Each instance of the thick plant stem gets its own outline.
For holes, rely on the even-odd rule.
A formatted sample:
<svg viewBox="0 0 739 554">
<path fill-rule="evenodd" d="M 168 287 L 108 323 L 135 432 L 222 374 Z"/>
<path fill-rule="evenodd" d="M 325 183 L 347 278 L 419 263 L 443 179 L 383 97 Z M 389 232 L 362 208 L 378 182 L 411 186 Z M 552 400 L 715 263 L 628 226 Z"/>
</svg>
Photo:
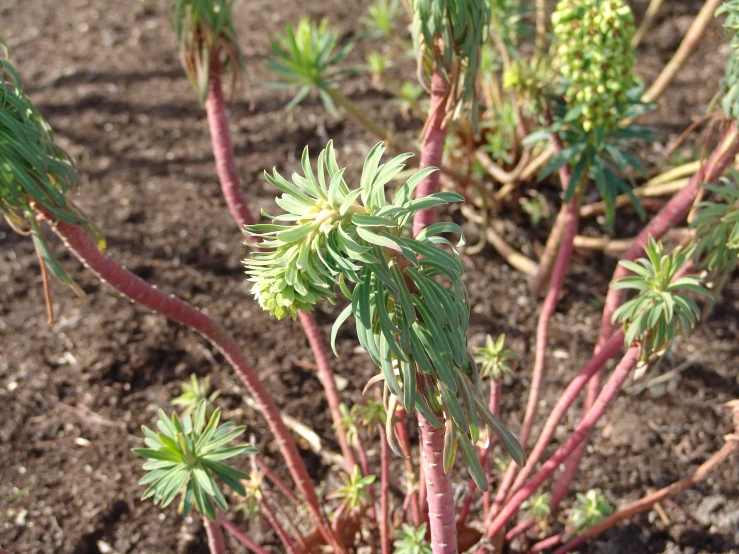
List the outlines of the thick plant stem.
<svg viewBox="0 0 739 554">
<path fill-rule="evenodd" d="M 220 523 L 228 532 L 248 549 L 255 554 L 270 554 L 269 552 L 257 544 L 234 524 L 225 519 L 221 519 Z"/>
<path fill-rule="evenodd" d="M 257 373 L 244 356 L 235 340 L 223 327 L 191 305 L 173 296 L 160 291 L 124 268 L 113 259 L 99 250 L 94 240 L 87 235 L 82 227 L 56 220 L 52 226 L 70 251 L 74 253 L 87 268 L 125 297 L 185 326 L 196 331 L 209 340 L 234 369 L 253 397 L 273 434 L 286 463 L 288 469 L 310 510 L 317 527 L 326 540 L 343 551 L 325 524 L 316 493 L 294 439 L 282 419 L 278 408 L 262 383 Z"/>
<path fill-rule="evenodd" d="M 218 521 L 213 521 L 206 517 L 203 518 L 204 526 L 206 531 L 208 546 L 210 554 L 225 554 L 225 544 L 221 526 Z"/>
<path fill-rule="evenodd" d="M 649 236 L 658 240 L 679 223 L 686 216 L 693 205 L 701 185 L 718 179 L 729 165 L 733 164 L 739 150 L 739 131 L 734 120 L 725 132 L 719 144 L 705 164 L 701 166 L 682 190 L 673 196 L 663 208 L 638 235 L 622 258 L 622 260 L 632 261 L 643 255 Z M 602 317 L 600 334 L 596 348 L 596 354 L 613 333 L 614 327 L 612 320 L 613 313 L 623 302 L 625 293 L 610 286 L 607 294 Z M 566 494 L 572 481 L 575 477 L 587 443 L 586 441 L 569 458 L 554 490 L 552 500 L 552 507 L 556 507 Z M 592 405 L 600 391 L 602 376 L 602 370 L 590 380 L 583 408 L 583 417 Z M 618 265 L 611 280 L 611 284 L 628 275 L 628 270 Z"/>
<path fill-rule="evenodd" d="M 455 510 L 454 497 L 451 480 L 451 475 L 445 474 L 443 461 L 444 433 L 427 422 L 420 414 L 418 417 L 421 439 L 421 454 L 427 491 L 427 497 L 429 509 L 429 524 L 431 535 L 432 554 L 457 554 L 457 530 L 455 518 Z"/>
<path fill-rule="evenodd" d="M 346 438 L 346 434 L 339 406 L 341 402 L 326 348 L 315 319 L 312 315 L 304 312 L 299 312 L 299 318 L 316 360 L 319 378 L 323 385 L 332 419 L 336 430 L 336 434 L 348 473 L 351 475 L 357 462 L 353 451 Z"/>
<path fill-rule="evenodd" d="M 219 71 L 213 70 L 210 74 L 208 95 L 206 101 L 206 108 L 214 156 L 222 192 L 232 217 L 240 229 L 255 222 L 241 188 L 241 182 L 236 168 Z M 326 346 L 320 335 L 320 331 L 313 315 L 300 312 L 299 317 L 317 363 L 319 378 L 324 388 L 341 450 L 350 475 L 356 462 L 354 455 L 346 440 L 346 434 L 339 409 L 340 400 Z"/>
<path fill-rule="evenodd" d="M 578 445 L 584 441 L 618 394 L 638 359 L 639 347 L 630 347 L 614 371 L 606 385 L 591 409 L 564 444 L 560 446 L 552 457 L 544 463 L 540 469 L 505 505 L 501 511 L 490 524 L 487 530 L 487 535 L 491 538 L 497 535 L 515 514 L 523 502 L 531 496 L 556 469 L 574 450 Z"/>
<path fill-rule="evenodd" d="M 380 530 L 381 554 L 390 554 L 389 517 L 390 467 L 390 449 L 384 429 L 381 425 L 378 427 L 381 450 L 381 464 L 380 487 L 381 487 L 379 524 Z"/>
<path fill-rule="evenodd" d="M 707 29 L 714 18 L 714 13 L 724 0 L 706 0 L 685 36 L 677 50 L 650 88 L 642 97 L 643 103 L 651 103 L 656 101 L 664 92 L 673 80 L 689 57 L 694 53 Z"/>
<path fill-rule="evenodd" d="M 448 130 L 443 124 L 446 116 L 446 106 L 451 87 L 439 70 L 435 70 L 431 80 L 431 96 L 429 113 L 421 139 L 422 145 L 420 165 L 420 169 L 431 167 L 441 167 L 445 142 Z M 436 171 L 421 181 L 416 190 L 416 198 L 422 198 L 439 190 L 440 171 Z M 426 227 L 435 221 L 435 209 L 429 208 L 417 212 L 414 217 L 413 230 L 414 236 Z"/>
<path fill-rule="evenodd" d="M 241 190 L 241 181 L 237 172 L 227 117 L 219 71 L 211 71 L 210 74 L 208 94 L 205 103 L 214 156 L 218 175 L 222 191 L 232 217 L 242 231 L 244 226 L 256 223 Z"/>
<path fill-rule="evenodd" d="M 739 436 L 731 435 L 721 449 L 705 462 L 691 475 L 622 508 L 605 518 L 557 550 L 553 554 L 565 554 L 577 548 L 592 538 L 601 534 L 626 519 L 650 509 L 656 504 L 674 496 L 702 481 L 713 471 L 723 463 L 739 449 Z"/>
</svg>

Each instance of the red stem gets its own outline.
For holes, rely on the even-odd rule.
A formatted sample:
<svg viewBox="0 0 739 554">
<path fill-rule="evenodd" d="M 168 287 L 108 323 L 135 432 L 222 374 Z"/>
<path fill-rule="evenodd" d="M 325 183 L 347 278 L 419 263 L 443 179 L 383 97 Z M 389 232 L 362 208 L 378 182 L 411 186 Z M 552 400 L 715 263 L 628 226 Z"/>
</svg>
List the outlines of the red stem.
<svg viewBox="0 0 739 554">
<path fill-rule="evenodd" d="M 539 397 L 545 367 L 548 335 L 550 320 L 556 309 L 573 250 L 573 242 L 577 232 L 579 218 L 577 192 L 572 200 L 561 208 L 565 213 L 564 222 L 565 226 L 561 243 L 552 273 L 547 292 L 538 321 L 537 328 L 535 358 L 532 378 L 524 420 L 519 438 L 520 445 L 526 448 L 538 407 Z M 507 498 L 517 470 L 516 464 L 511 462 L 505 474 L 497 493 L 490 515 L 494 518 Z"/>
<path fill-rule="evenodd" d="M 255 554 L 271 554 L 266 550 L 258 545 L 249 537 L 236 526 L 232 523 L 224 518 L 221 518 L 219 521 L 222 527 L 223 527 L 235 538 Z"/>
<path fill-rule="evenodd" d="M 446 106 L 450 89 L 449 84 L 440 71 L 436 70 L 433 74 L 431 82 L 431 90 L 430 107 L 422 138 L 423 146 L 421 152 L 420 169 L 431 167 L 441 168 L 444 148 L 448 130 L 443 124 L 446 116 Z M 416 198 L 422 198 L 438 191 L 439 185 L 440 171 L 435 171 L 420 183 L 416 190 Z M 435 209 L 431 208 L 418 211 L 414 217 L 413 232 L 414 236 L 435 221 Z"/>
<path fill-rule="evenodd" d="M 314 355 L 318 369 L 318 375 L 324 389 L 341 451 L 345 461 L 347 472 L 351 475 L 357 462 L 353 451 L 346 439 L 346 431 L 344 427 L 339 406 L 341 402 L 331 366 L 329 356 L 316 321 L 312 314 L 299 312 L 299 318 Z"/>
<path fill-rule="evenodd" d="M 232 217 L 240 229 L 255 222 L 243 193 L 239 176 L 236 167 L 219 72 L 216 66 L 210 71 L 209 90 L 206 102 L 206 109 L 214 156 L 222 192 Z M 347 471 L 351 474 L 356 461 L 353 453 L 346 440 L 346 432 L 342 423 L 339 407 L 340 399 L 331 367 L 329 355 L 318 326 L 312 314 L 300 312 L 299 317 L 317 363 L 319 378 L 324 388 L 341 450 L 347 466 Z"/>
<path fill-rule="evenodd" d="M 210 71 L 208 96 L 205 103 L 214 156 L 218 175 L 223 195 L 233 219 L 242 230 L 245 225 L 253 225 L 255 221 L 250 211 L 241 189 L 241 182 L 236 167 L 235 160 L 221 83 L 221 77 L 218 70 L 214 67 Z"/>
<path fill-rule="evenodd" d="M 522 470 L 514 482 L 512 490 L 517 491 L 527 478 L 531 475 L 552 439 L 558 426 L 569 409 L 593 375 L 602 369 L 606 362 L 618 353 L 624 343 L 624 334 L 622 330 L 614 335 L 593 357 L 570 383 L 560 397 L 552 410 L 534 447 L 527 460 L 526 466 Z"/>
<path fill-rule="evenodd" d="M 470 478 L 469 485 L 469 490 L 459 516 L 458 521 L 458 527 L 464 526 L 469 515 L 476 488 L 474 481 Z M 497 382 L 491 378 L 490 383 L 489 411 L 497 417 L 499 413 L 500 389 Z M 487 473 L 490 465 L 489 455 L 495 443 L 495 436 L 490 433 L 487 445 L 480 450 L 479 460 L 485 472 Z M 489 510 L 490 496 L 490 489 L 483 492 L 483 519 L 486 518 Z"/>
<path fill-rule="evenodd" d="M 505 534 L 505 541 L 510 541 L 518 535 L 527 531 L 535 525 L 536 525 L 536 520 L 530 519 L 522 522 L 518 524 Z"/>
<path fill-rule="evenodd" d="M 286 531 L 280 523 L 271 507 L 270 507 L 265 496 L 260 500 L 260 510 L 263 517 L 278 536 L 281 542 L 289 554 L 300 554 L 293 539 Z"/>
<path fill-rule="evenodd" d="M 622 258 L 624 260 L 632 261 L 643 255 L 649 237 L 659 240 L 664 234 L 679 223 L 689 213 L 702 184 L 716 181 L 734 160 L 739 152 L 739 132 L 736 121 L 732 121 L 724 133 L 721 141 L 708 160 L 681 191 L 673 196 L 667 204 L 652 219 L 638 235 Z M 586 440 L 569 458 L 553 492 L 552 509 L 556 508 L 566 495 L 571 483 L 575 477 L 587 444 Z M 614 332 L 614 326 L 612 319 L 613 313 L 623 302 L 626 291 L 610 287 L 607 294 L 602 317 L 600 334 L 596 348 L 596 353 Z M 583 418 L 600 392 L 602 377 L 602 370 L 590 381 L 583 407 Z M 611 280 L 611 284 L 629 274 L 628 270 L 618 265 Z"/>
<path fill-rule="evenodd" d="M 563 208 L 565 215 L 563 223 L 565 227 L 560 247 L 537 325 L 535 359 L 531 385 L 524 420 L 519 438 L 520 445 L 526 448 L 538 407 L 539 396 L 545 367 L 550 320 L 556 309 L 573 250 L 573 241 L 577 233 L 579 217 L 577 195 Z"/>
<path fill-rule="evenodd" d="M 541 552 L 558 544 L 563 540 L 564 533 L 560 533 L 555 535 L 554 535 L 540 541 L 535 544 L 528 550 L 527 554 L 535 554 Z"/>
<path fill-rule="evenodd" d="M 491 538 L 497 535 L 515 514 L 523 502 L 533 494 L 541 485 L 574 450 L 585 439 L 617 395 L 638 360 L 639 347 L 630 347 L 614 371 L 592 408 L 564 444 L 560 446 L 553 456 L 547 460 L 533 478 L 510 499 L 488 527 L 487 534 Z"/>
<path fill-rule="evenodd" d="M 381 550 L 382 554 L 390 554 L 389 519 L 389 498 L 390 476 L 390 451 L 385 432 L 383 426 L 378 426 L 381 449 L 381 472 L 380 481 L 381 491 L 379 524 L 380 530 Z"/>
<path fill-rule="evenodd" d="M 155 288 L 120 265 L 113 259 L 99 250 L 94 242 L 80 226 L 54 220 L 53 228 L 56 233 L 87 268 L 125 297 L 185 326 L 196 331 L 210 341 L 235 370 L 257 403 L 284 457 L 289 471 L 309 507 L 316 525 L 329 544 L 336 544 L 336 540 L 326 526 L 320 511 L 319 501 L 309 475 L 293 438 L 281 417 L 279 410 L 254 369 L 244 356 L 234 338 L 219 324 L 188 303 Z"/>
<path fill-rule="evenodd" d="M 457 554 L 457 529 L 455 519 L 455 507 L 451 479 L 451 475 L 445 474 L 443 464 L 444 432 L 432 426 L 419 414 L 418 418 L 421 437 L 421 456 L 428 496 L 429 514 L 429 523 L 431 538 L 432 554 Z"/>
<path fill-rule="evenodd" d="M 422 522 L 420 503 L 420 492 L 415 483 L 416 474 L 412 456 L 406 413 L 402 410 L 396 413 L 396 418 L 395 429 L 398 440 L 405 456 L 406 481 L 407 489 L 404 505 L 410 505 L 410 510 L 412 522 L 415 527 L 419 527 Z"/>
<path fill-rule="evenodd" d="M 693 474 L 620 509 L 598 523 L 554 552 L 554 554 L 565 554 L 584 544 L 588 540 L 611 528 L 620 522 L 635 515 L 646 511 L 656 504 L 676 495 L 703 480 L 717 467 L 729 458 L 739 447 L 739 436 L 730 436 L 728 441 L 723 445 L 721 449 L 699 467 Z"/>
<path fill-rule="evenodd" d="M 225 554 L 225 546 L 224 539 L 221 527 L 218 521 L 213 521 L 206 517 L 203 518 L 204 526 L 206 531 L 208 546 L 210 554 Z"/>
<path fill-rule="evenodd" d="M 300 500 L 294 492 L 267 464 L 261 457 L 256 456 L 256 462 L 260 469 L 260 470 L 264 472 L 264 476 L 288 498 L 296 505 L 300 505 Z"/>
</svg>

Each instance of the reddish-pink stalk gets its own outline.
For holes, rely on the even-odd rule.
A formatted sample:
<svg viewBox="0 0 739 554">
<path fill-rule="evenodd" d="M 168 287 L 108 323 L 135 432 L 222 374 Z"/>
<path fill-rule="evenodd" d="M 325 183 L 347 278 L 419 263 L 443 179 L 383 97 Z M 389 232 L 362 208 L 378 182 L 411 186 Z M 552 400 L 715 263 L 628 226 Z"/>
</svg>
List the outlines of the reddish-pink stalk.
<svg viewBox="0 0 739 554">
<path fill-rule="evenodd" d="M 224 539 L 221 527 L 218 521 L 214 521 L 206 517 L 203 518 L 204 526 L 206 531 L 208 546 L 210 554 L 225 554 L 225 546 Z"/>
<path fill-rule="evenodd" d="M 256 456 L 256 463 L 267 479 L 289 499 L 296 505 L 300 505 L 300 500 L 294 492 L 266 463 L 261 457 Z"/>
<path fill-rule="evenodd" d="M 535 359 L 532 377 L 524 420 L 519 437 L 520 444 L 526 448 L 538 407 L 545 366 L 548 336 L 551 318 L 555 311 L 564 282 L 573 249 L 574 238 L 577 233 L 579 219 L 577 193 L 570 202 L 563 207 L 566 213 L 562 241 L 559 249 L 547 292 L 538 321 L 537 328 Z M 494 517 L 502 507 L 507 497 L 517 471 L 515 463 L 511 462 L 505 474 L 497 493 L 490 515 Z"/>
<path fill-rule="evenodd" d="M 553 408 L 527 461 L 526 465 L 521 471 L 513 484 L 512 491 L 515 493 L 532 473 L 551 441 L 558 426 L 566 413 L 594 374 L 604 367 L 607 361 L 617 354 L 624 344 L 624 332 L 620 330 L 606 342 L 603 346 L 572 380 L 562 394 Z"/>
<path fill-rule="evenodd" d="M 719 145 L 706 162 L 683 189 L 672 197 L 668 203 L 652 219 L 639 234 L 621 260 L 633 261 L 644 254 L 644 249 L 650 237 L 658 240 L 667 232 L 682 221 L 691 209 L 702 184 L 716 181 L 734 160 L 739 152 L 739 131 L 736 121 L 732 121 L 724 133 Z M 553 490 L 552 507 L 556 508 L 567 493 L 575 477 L 587 445 L 586 440 L 569 458 Z M 623 302 L 626 291 L 616 289 L 611 286 L 608 291 L 602 316 L 600 334 L 596 348 L 596 353 L 613 333 L 614 327 L 612 320 L 613 313 Z M 583 406 L 583 418 L 601 390 L 602 370 L 590 381 Z M 628 275 L 629 271 L 618 264 L 610 284 Z"/>
<path fill-rule="evenodd" d="M 305 537 L 302 534 L 291 514 L 286 510 L 284 505 L 278 500 L 275 505 L 275 513 L 280 516 L 286 521 L 289 528 L 292 533 L 292 536 L 298 544 L 298 547 L 301 553 L 308 550 Z M 263 490 L 263 497 L 269 501 L 274 501 L 275 499 L 270 490 Z"/>
<path fill-rule="evenodd" d="M 500 388 L 499 384 L 495 379 L 491 379 L 490 388 L 489 408 L 492 414 L 498 417 L 500 408 Z M 490 469 L 490 452 L 494 444 L 495 437 L 489 435 L 488 443 L 481 455 L 481 462 L 486 472 Z M 489 488 L 483 495 L 483 518 L 487 518 L 490 507 L 491 492 Z"/>
<path fill-rule="evenodd" d="M 421 486 L 419 494 L 420 505 L 428 501 L 428 513 L 432 552 L 436 554 L 452 554 L 457 552 L 457 532 L 455 518 L 455 506 L 450 475 L 445 474 L 443 466 L 443 450 L 444 440 L 442 431 L 434 428 L 419 416 L 419 423 L 421 438 L 421 466 L 424 476 L 425 491 Z M 448 97 L 450 93 L 450 84 L 439 70 L 435 69 L 432 76 L 430 107 L 427 120 L 422 133 L 422 143 L 420 169 L 431 167 L 440 168 L 448 129 L 444 127 Z M 435 171 L 424 180 L 416 188 L 416 198 L 422 198 L 439 190 L 439 172 Z M 414 236 L 435 221 L 435 209 L 424 209 L 414 215 L 413 230 Z M 426 514 L 422 508 L 421 514 Z"/>
<path fill-rule="evenodd" d="M 253 225 L 255 221 L 249 209 L 241 188 L 241 181 L 237 171 L 221 83 L 221 76 L 217 68 L 213 67 L 210 72 L 208 93 L 205 104 L 213 151 L 216 163 L 216 167 L 223 195 L 233 219 L 242 231 L 245 225 Z"/>
<path fill-rule="evenodd" d="M 275 532 L 286 550 L 287 554 L 300 554 L 293 538 L 291 537 L 280 523 L 276 515 L 265 497 L 262 497 L 261 501 L 259 502 L 260 512 L 267 523 Z"/>
<path fill-rule="evenodd" d="M 331 366 L 329 356 L 314 317 L 310 314 L 303 312 L 299 312 L 299 318 L 314 355 L 318 369 L 319 378 L 325 391 L 330 413 L 336 430 L 337 439 L 349 474 L 353 473 L 356 460 L 354 453 L 346 438 L 346 432 L 339 407 L 341 402 Z"/>
<path fill-rule="evenodd" d="M 535 554 L 546 550 L 559 544 L 563 539 L 565 535 L 564 533 L 559 533 L 542 540 L 533 545 L 527 552 L 527 554 Z"/>
<path fill-rule="evenodd" d="M 527 531 L 536 525 L 536 520 L 530 519 L 519 523 L 506 533 L 505 538 L 506 541 L 510 541 L 518 535 Z"/>
<path fill-rule="evenodd" d="M 396 414 L 395 432 L 405 457 L 406 482 L 407 486 L 406 495 L 404 506 L 410 506 L 411 519 L 414 526 L 419 527 L 422 522 L 419 494 L 419 491 L 415 484 L 415 479 L 416 475 L 413 461 L 406 414 L 403 410 Z"/>
<path fill-rule="evenodd" d="M 564 221 L 566 214 L 564 209 L 560 209 L 552 229 L 547 240 L 544 251 L 539 259 L 538 268 L 535 274 L 531 276 L 528 283 L 530 291 L 536 295 L 542 294 L 545 285 L 551 274 L 552 268 L 556 260 L 557 254 L 561 245 L 565 226 Z"/>
<path fill-rule="evenodd" d="M 288 469 L 310 510 L 317 528 L 328 542 L 345 552 L 325 525 L 316 493 L 294 439 L 282 419 L 279 410 L 254 369 L 244 356 L 235 340 L 223 327 L 191 305 L 176 297 L 160 291 L 124 268 L 112 258 L 99 250 L 94 240 L 88 236 L 81 226 L 53 220 L 49 214 L 43 214 L 53 222 L 52 227 L 68 248 L 86 267 L 118 292 L 133 301 L 200 333 L 219 351 L 234 369 L 259 406 L 261 412 L 274 436 L 286 463 Z"/>
<path fill-rule="evenodd" d="M 221 76 L 216 66 L 210 71 L 209 89 L 205 104 L 211 137 L 213 151 L 222 192 L 232 217 L 241 230 L 255 221 L 241 187 L 241 182 L 236 168 L 234 152 L 231 140 L 221 82 Z M 348 472 L 352 473 L 356 460 L 346 441 L 346 431 L 343 425 L 339 408 L 340 400 L 326 346 L 320 335 L 320 330 L 312 314 L 299 312 L 300 321 L 315 357 L 320 381 L 323 385 L 340 448 L 346 463 Z"/>
<path fill-rule="evenodd" d="M 525 500 L 531 496 L 556 469 L 588 435 L 616 397 L 631 371 L 635 367 L 639 351 L 639 347 L 630 347 L 612 374 L 604 388 L 591 409 L 564 444 L 560 446 L 552 457 L 544 463 L 538 472 L 516 493 L 510 499 L 488 527 L 487 535 L 491 538 L 497 535 L 515 514 Z"/>
<path fill-rule="evenodd" d="M 219 521 L 222 527 L 226 529 L 230 534 L 255 554 L 270 554 L 269 552 L 257 544 L 234 524 L 222 517 Z"/>
<path fill-rule="evenodd" d="M 432 76 L 430 106 L 427 119 L 421 139 L 423 144 L 421 151 L 420 169 L 431 167 L 441 168 L 444 148 L 448 130 L 443 124 L 446 116 L 446 108 L 451 86 L 439 70 L 435 70 Z M 422 198 L 439 190 L 440 171 L 435 171 L 420 183 L 416 190 L 416 198 Z M 435 221 L 435 209 L 431 208 L 418 211 L 414 217 L 413 231 L 415 235 Z"/>
<path fill-rule="evenodd" d="M 519 441 L 525 450 L 527 444 L 538 406 L 539 395 L 545 367 L 550 319 L 555 311 L 568 269 L 573 249 L 574 238 L 577 234 L 579 219 L 579 191 L 575 191 L 570 201 L 560 209 L 563 214 L 561 221 L 563 229 L 561 241 L 553 268 L 546 295 L 540 314 L 537 325 L 535 360 L 528 400 L 523 423 L 519 437 Z M 561 186 L 564 193 L 570 188 L 571 170 L 569 164 L 565 164 L 559 171 Z M 561 152 L 562 146 L 561 141 L 557 135 L 552 134 L 552 142 L 555 153 Z"/>
<path fill-rule="evenodd" d="M 419 451 L 419 465 L 418 488 L 419 507 L 420 511 L 421 523 L 429 523 L 429 514 L 427 496 L 428 491 L 426 486 L 425 471 L 423 459 Z"/>
<path fill-rule="evenodd" d="M 383 426 L 378 426 L 381 450 L 380 459 L 381 466 L 380 483 L 381 492 L 380 499 L 380 513 L 378 522 L 380 529 L 381 554 L 390 554 L 389 519 L 389 498 L 390 476 L 390 450 L 386 435 Z"/>
<path fill-rule="evenodd" d="M 565 554 L 575 549 L 594 537 L 613 527 L 622 521 L 635 515 L 649 510 L 656 504 L 674 496 L 686 490 L 704 479 L 716 468 L 729 458 L 739 447 L 739 436 L 732 435 L 720 450 L 705 462 L 691 475 L 630 504 L 608 516 L 601 521 L 567 543 L 557 550 L 553 554 Z"/>
<path fill-rule="evenodd" d="M 551 275 L 554 266 L 559 258 L 559 251 L 564 240 L 569 216 L 566 205 L 562 205 L 553 228 L 549 236 L 543 253 L 540 259 L 538 272 L 529 280 L 529 288 L 536 294 L 540 294 L 545 282 L 551 287 Z M 571 183 L 572 167 L 566 162 L 559 170 L 560 184 L 564 193 L 566 193 Z M 549 136 L 552 150 L 556 156 L 563 148 L 563 143 L 558 134 L 551 132 Z M 573 196 L 573 200 L 580 196 L 577 190 Z M 551 121 L 551 117 L 546 113 L 547 120 Z M 585 172 L 582 177 L 586 177 Z"/>
<path fill-rule="evenodd" d="M 418 418 L 421 438 L 421 456 L 428 495 L 427 499 L 428 503 L 429 525 L 431 536 L 431 545 L 433 554 L 457 554 L 457 528 L 455 518 L 455 510 L 451 476 L 444 472 L 443 456 L 444 444 L 444 432 L 432 426 L 419 414 Z"/>
<path fill-rule="evenodd" d="M 469 491 L 459 515 L 458 524 L 461 527 L 465 524 L 470 512 L 472 502 L 475 495 L 476 486 L 471 478 L 469 484 Z M 491 378 L 490 385 L 489 410 L 494 416 L 498 417 L 499 413 L 500 393 L 500 388 L 496 380 Z M 489 455 L 495 443 L 495 435 L 489 435 L 487 445 L 481 448 L 479 458 L 481 465 L 487 474 L 490 463 Z M 483 520 L 487 517 L 490 505 L 490 489 L 483 492 Z"/>
</svg>

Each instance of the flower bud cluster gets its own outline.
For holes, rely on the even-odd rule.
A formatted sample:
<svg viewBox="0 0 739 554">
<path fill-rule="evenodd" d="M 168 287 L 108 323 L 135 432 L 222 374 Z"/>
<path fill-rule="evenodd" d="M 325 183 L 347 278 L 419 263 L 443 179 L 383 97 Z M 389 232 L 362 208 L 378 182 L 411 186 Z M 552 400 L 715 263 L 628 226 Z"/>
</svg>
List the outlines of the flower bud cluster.
<svg viewBox="0 0 739 554">
<path fill-rule="evenodd" d="M 587 132 L 597 128 L 611 130 L 615 128 L 626 106 L 626 93 L 634 84 L 634 55 L 630 42 L 635 30 L 633 15 L 629 6 L 622 0 L 561 0 L 552 16 L 552 20 L 557 46 L 557 54 L 561 63 L 560 72 L 567 81 L 565 99 L 570 107 L 582 106 L 582 129 Z"/>
</svg>

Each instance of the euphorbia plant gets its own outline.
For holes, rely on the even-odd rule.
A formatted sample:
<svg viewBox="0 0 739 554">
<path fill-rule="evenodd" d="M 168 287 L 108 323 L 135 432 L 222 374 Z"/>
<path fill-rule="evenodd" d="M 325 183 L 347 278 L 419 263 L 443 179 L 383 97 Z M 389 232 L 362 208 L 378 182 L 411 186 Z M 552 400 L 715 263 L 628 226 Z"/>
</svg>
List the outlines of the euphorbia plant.
<svg viewBox="0 0 739 554">
<path fill-rule="evenodd" d="M 23 91 L 19 74 L 9 62 L 0 59 L 0 126 L 0 132 L 5 145 L 2 151 L 2 171 L 0 175 L 0 210 L 19 232 L 32 234 L 43 255 L 42 259 L 63 282 L 71 284 L 71 279 L 45 247 L 40 231 L 39 221 L 46 221 L 74 255 L 91 271 L 125 297 L 203 335 L 224 356 L 255 399 L 270 428 L 278 439 L 279 447 L 297 487 L 303 495 L 317 527 L 328 543 L 339 546 L 321 514 L 317 495 L 295 441 L 284 422 L 276 405 L 234 338 L 219 324 L 191 305 L 154 287 L 124 268 L 113 258 L 103 252 L 105 242 L 95 227 L 69 199 L 69 192 L 79 180 L 68 157 L 54 142 L 50 127 L 38 112 Z"/>
<path fill-rule="evenodd" d="M 391 202 L 387 200 L 385 186 L 403 169 L 408 153 L 381 164 L 384 148 L 378 143 L 367 156 L 358 187 L 350 189 L 337 162 L 332 142 L 319 155 L 315 173 L 303 155 L 303 176 L 294 174 L 292 184 L 275 171 L 265 178 L 284 193 L 276 202 L 287 213 L 271 217 L 273 223 L 248 226 L 248 232 L 261 238 L 261 250 L 245 261 L 255 295 L 262 307 L 279 318 L 309 309 L 322 300 L 334 301 L 337 287 L 351 302 L 333 324 L 332 342 L 341 324 L 353 314 L 360 343 L 380 369 L 387 414 L 393 414 L 398 403 L 409 413 L 418 413 L 421 427 L 434 438 L 422 442 L 422 454 L 429 495 L 431 539 L 434 552 L 456 552 L 456 528 L 450 476 L 458 448 L 472 477 L 479 488 L 487 489 L 487 478 L 473 446 L 479 438 L 481 428 L 488 427 L 520 465 L 524 463 L 524 454 L 517 442 L 489 410 L 483 398 L 476 362 L 467 352 L 467 330 L 470 311 L 468 294 L 461 277 L 464 270 L 454 245 L 440 234 L 461 233 L 460 227 L 448 221 L 431 225 L 411 238 L 404 233 L 418 211 L 461 200 L 455 193 L 436 193 L 414 200 L 414 190 L 437 168 L 426 168 L 413 175 L 399 188 Z M 388 425 L 387 438 L 399 455 L 392 426 Z M 436 246 L 447 246 L 450 252 Z"/>
<path fill-rule="evenodd" d="M 230 135 L 222 86 L 222 78 L 230 73 L 234 85 L 238 83 L 243 66 L 243 57 L 238 45 L 231 14 L 232 0 L 174 0 L 172 6 L 172 24 L 180 45 L 180 55 L 186 71 L 201 101 L 205 103 L 216 165 L 222 192 L 234 222 L 241 229 L 255 221 L 249 207 L 236 167 L 236 162 Z M 324 387 L 339 442 L 349 472 L 356 463 L 352 447 L 347 443 L 339 409 L 340 400 L 330 364 L 326 346 L 314 317 L 307 313 L 300 313 L 300 321 L 315 357 L 321 382 Z"/>
</svg>

